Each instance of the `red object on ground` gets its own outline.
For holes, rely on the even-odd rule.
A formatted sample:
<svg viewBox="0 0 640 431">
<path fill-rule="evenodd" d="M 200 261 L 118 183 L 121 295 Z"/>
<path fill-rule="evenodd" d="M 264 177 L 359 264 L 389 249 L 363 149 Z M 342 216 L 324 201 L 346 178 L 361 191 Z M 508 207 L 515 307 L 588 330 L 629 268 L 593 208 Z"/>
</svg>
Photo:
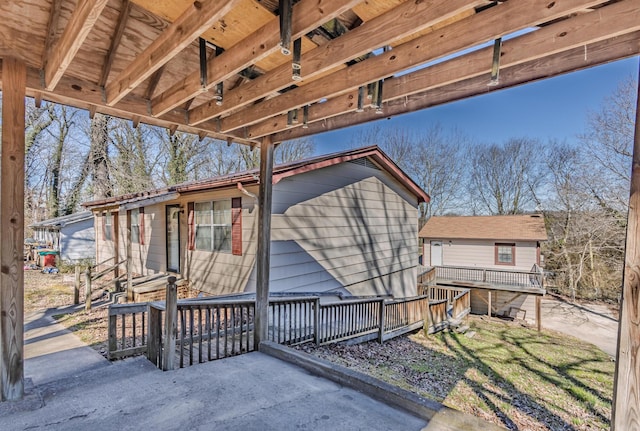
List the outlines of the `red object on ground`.
<svg viewBox="0 0 640 431">
<path fill-rule="evenodd" d="M 51 266 L 55 267 L 56 266 L 56 262 L 55 261 L 56 255 L 54 254 L 45 254 L 44 257 L 44 266 Z"/>
</svg>

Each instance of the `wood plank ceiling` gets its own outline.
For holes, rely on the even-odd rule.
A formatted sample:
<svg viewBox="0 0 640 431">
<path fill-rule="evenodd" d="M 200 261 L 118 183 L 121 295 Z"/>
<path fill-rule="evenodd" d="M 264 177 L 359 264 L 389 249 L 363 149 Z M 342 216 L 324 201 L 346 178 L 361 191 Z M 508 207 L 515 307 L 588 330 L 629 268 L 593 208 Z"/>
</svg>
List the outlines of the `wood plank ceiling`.
<svg viewBox="0 0 640 431">
<path fill-rule="evenodd" d="M 278 142 L 396 115 L 640 54 L 640 0 L 510 0 L 505 2 L 481 0 L 300 0 L 294 3 L 290 28 L 292 40 L 301 38 L 300 79 L 293 79 L 292 56 L 281 53 L 279 6 L 278 0 L 26 0 L 0 3 L 0 60 L 7 56 L 22 58 L 28 66 L 27 94 L 38 100 L 48 100 L 150 124 L 251 145 L 266 136 Z"/>
</svg>

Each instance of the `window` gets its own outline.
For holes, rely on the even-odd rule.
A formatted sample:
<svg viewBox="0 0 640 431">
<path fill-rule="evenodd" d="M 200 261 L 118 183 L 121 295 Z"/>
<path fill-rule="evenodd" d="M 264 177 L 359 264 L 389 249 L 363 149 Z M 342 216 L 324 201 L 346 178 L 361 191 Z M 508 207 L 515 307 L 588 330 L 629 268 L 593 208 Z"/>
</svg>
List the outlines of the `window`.
<svg viewBox="0 0 640 431">
<path fill-rule="evenodd" d="M 130 214 L 131 220 L 131 242 L 136 244 L 140 243 L 140 212 L 138 208 L 131 210 Z"/>
<path fill-rule="evenodd" d="M 508 265 L 515 266 L 515 243 L 495 243 L 495 265 Z"/>
<path fill-rule="evenodd" d="M 113 231 L 112 213 L 107 211 L 104 215 L 103 235 L 105 240 L 110 241 L 112 240 L 112 229 Z"/>
<path fill-rule="evenodd" d="M 218 251 L 231 252 L 231 233 L 232 229 L 231 200 L 222 200 L 220 201 L 194 203 L 195 219 L 195 250 Z"/>
</svg>

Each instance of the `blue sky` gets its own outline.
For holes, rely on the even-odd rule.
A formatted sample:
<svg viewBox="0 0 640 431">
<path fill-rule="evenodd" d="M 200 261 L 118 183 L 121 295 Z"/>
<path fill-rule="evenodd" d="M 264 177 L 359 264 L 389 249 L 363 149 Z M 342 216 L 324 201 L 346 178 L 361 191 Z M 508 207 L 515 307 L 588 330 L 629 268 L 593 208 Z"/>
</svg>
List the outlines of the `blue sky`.
<svg viewBox="0 0 640 431">
<path fill-rule="evenodd" d="M 577 142 L 577 135 L 584 132 L 588 113 L 599 109 L 607 96 L 611 95 L 619 84 L 625 79 L 638 76 L 638 57 L 616 62 L 512 88 L 395 117 L 390 120 L 384 119 L 363 125 L 320 134 L 314 137 L 317 154 L 325 154 L 353 147 L 353 137 L 360 130 L 382 122 L 385 126 L 409 128 L 416 131 L 434 124 L 441 124 L 445 130 L 458 129 L 478 142 L 492 142 L 501 143 L 512 137 L 538 138 L 543 141 L 553 139 L 570 143 Z M 363 141 L 362 145 L 374 144 Z"/>
</svg>

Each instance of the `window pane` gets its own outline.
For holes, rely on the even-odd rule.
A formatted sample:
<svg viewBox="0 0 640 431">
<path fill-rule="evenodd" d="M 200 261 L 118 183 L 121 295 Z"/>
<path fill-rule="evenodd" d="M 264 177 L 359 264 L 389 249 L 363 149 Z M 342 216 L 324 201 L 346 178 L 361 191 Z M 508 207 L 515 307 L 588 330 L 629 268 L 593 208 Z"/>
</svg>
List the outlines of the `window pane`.
<svg viewBox="0 0 640 431">
<path fill-rule="evenodd" d="M 196 226 L 196 232 L 195 245 L 197 250 L 205 250 L 209 251 L 212 250 L 212 228 L 209 226 Z"/>
<path fill-rule="evenodd" d="M 131 211 L 131 223 L 132 227 L 135 225 L 139 225 L 139 209 L 134 209 L 132 210 Z"/>
<path fill-rule="evenodd" d="M 504 245 L 502 246 L 498 246 L 498 261 L 502 263 L 512 263 L 512 247 L 509 245 Z"/>
<path fill-rule="evenodd" d="M 224 201 L 218 201 L 214 203 L 214 219 L 213 224 L 231 224 L 231 200 L 226 200 Z"/>
<path fill-rule="evenodd" d="M 202 203 L 195 203 L 194 207 L 195 211 L 195 224 L 212 224 L 211 216 L 212 202 L 204 202 Z"/>
<path fill-rule="evenodd" d="M 231 251 L 231 226 L 215 226 L 215 238 L 214 249 L 220 251 Z"/>
</svg>

